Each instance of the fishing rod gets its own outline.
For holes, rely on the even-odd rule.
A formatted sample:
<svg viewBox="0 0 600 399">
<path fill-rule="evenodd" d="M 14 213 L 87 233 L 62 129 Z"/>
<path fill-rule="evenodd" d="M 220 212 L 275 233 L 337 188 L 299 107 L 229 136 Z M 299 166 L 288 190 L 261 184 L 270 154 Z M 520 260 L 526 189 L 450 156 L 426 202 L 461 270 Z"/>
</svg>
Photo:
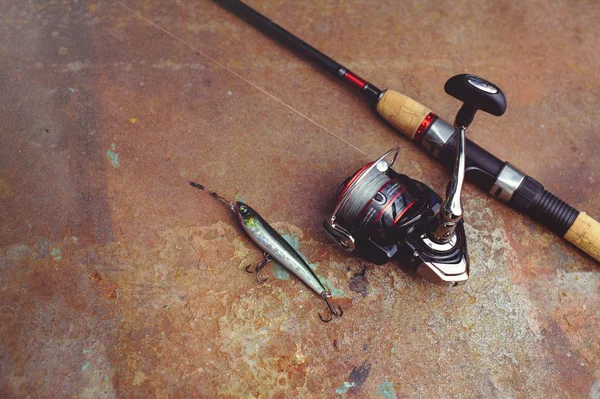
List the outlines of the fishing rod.
<svg viewBox="0 0 600 399">
<path fill-rule="evenodd" d="M 382 90 L 286 30 L 260 13 L 238 0 L 214 0 L 263 32 L 319 66 L 323 69 L 359 91 L 375 109 L 380 116 L 410 140 L 420 145 L 432 156 L 448 168 L 453 170 L 456 157 L 457 139 L 454 126 L 441 118 L 426 106 L 392 89 Z M 600 224 L 585 213 L 577 210 L 545 189 L 543 185 L 508 162 L 503 161 L 470 140 L 466 138 L 465 145 L 467 178 L 492 196 L 506 203 L 515 210 L 528 215 L 600 262 Z"/>
</svg>

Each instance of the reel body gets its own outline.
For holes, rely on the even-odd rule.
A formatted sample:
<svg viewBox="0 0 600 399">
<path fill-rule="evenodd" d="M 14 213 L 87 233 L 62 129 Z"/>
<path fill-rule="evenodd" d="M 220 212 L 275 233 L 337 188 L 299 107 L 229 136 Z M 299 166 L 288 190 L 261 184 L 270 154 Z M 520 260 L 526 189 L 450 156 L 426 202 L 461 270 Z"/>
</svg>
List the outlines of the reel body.
<svg viewBox="0 0 600 399">
<path fill-rule="evenodd" d="M 396 260 L 416 271 L 418 275 L 439 285 L 457 285 L 466 282 L 468 278 L 469 266 L 464 229 L 461 221 L 457 227 L 453 239 L 446 243 L 436 243 L 424 233 L 433 229 L 437 221 L 436 217 L 443 204 L 442 198 L 426 185 L 403 174 L 395 172 L 385 160 L 390 154 L 399 152 L 397 148 L 389 151 L 377 161 L 368 164 L 346 180 L 340 187 L 337 194 L 336 212 L 324 222 L 325 229 L 345 250 L 356 253 L 367 261 L 380 265 Z M 347 244 L 350 239 L 353 245 Z"/>
<path fill-rule="evenodd" d="M 469 260 L 463 221 L 463 208 L 461 202 L 461 192 L 466 170 L 465 139 L 466 131 L 478 110 L 500 117 L 506 111 L 506 99 L 501 90 L 494 84 L 474 75 L 463 74 L 454 76 L 447 81 L 444 88 L 447 93 L 463 102 L 456 116 L 454 126 L 457 139 L 454 171 L 448 186 L 445 200 L 424 184 L 390 170 L 398 154 L 398 147 L 390 150 L 376 161 L 368 164 L 347 180 L 338 191 L 336 203 L 333 213 L 324 223 L 326 230 L 345 250 L 358 253 L 365 259 L 377 264 L 382 264 L 397 258 L 405 264 L 413 266 L 419 275 L 432 282 L 442 285 L 457 285 L 465 283 L 469 276 Z M 385 159 L 392 154 L 393 158 L 389 164 Z"/>
</svg>

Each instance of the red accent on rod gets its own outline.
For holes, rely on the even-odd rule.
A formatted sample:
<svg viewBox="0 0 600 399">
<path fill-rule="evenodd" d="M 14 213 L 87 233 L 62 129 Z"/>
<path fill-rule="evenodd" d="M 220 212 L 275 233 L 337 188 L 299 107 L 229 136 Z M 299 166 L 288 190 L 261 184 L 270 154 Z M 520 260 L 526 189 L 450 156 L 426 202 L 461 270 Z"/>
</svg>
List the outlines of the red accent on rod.
<svg viewBox="0 0 600 399">
<path fill-rule="evenodd" d="M 432 123 L 437 119 L 437 116 L 433 113 L 429 113 L 423 120 L 419 126 L 419 127 L 416 132 L 413 140 L 419 142 L 424 134 Z"/>
<path fill-rule="evenodd" d="M 351 84 L 360 88 L 364 88 L 367 83 L 366 81 L 365 81 L 361 78 L 350 71 L 346 71 L 343 77 L 345 81 L 346 81 Z"/>
</svg>

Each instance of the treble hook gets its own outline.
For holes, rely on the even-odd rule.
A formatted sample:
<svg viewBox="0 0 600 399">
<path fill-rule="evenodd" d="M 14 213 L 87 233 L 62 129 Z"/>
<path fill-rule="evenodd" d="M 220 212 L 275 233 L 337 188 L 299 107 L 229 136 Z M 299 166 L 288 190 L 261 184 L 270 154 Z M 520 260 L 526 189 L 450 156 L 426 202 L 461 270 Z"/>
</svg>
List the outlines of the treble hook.
<svg viewBox="0 0 600 399">
<path fill-rule="evenodd" d="M 335 308 L 331 303 L 329 299 L 330 297 L 328 293 L 324 291 L 321 295 L 322 297 L 325 301 L 331 314 L 329 319 L 324 319 L 320 313 L 318 313 L 319 317 L 322 321 L 327 323 L 331 321 L 334 317 L 340 317 L 343 315 L 343 311 L 340 305 L 338 305 L 338 309 L 335 309 Z"/>
<path fill-rule="evenodd" d="M 266 282 L 269 278 L 270 277 L 266 277 L 266 278 L 261 280 L 259 276 L 259 272 L 272 260 L 270 256 L 271 255 L 265 254 L 264 253 L 265 258 L 253 269 L 255 270 L 250 270 L 251 264 L 249 264 L 246 268 L 246 272 L 251 273 L 255 273 L 255 277 L 258 282 L 262 284 L 262 283 Z"/>
</svg>

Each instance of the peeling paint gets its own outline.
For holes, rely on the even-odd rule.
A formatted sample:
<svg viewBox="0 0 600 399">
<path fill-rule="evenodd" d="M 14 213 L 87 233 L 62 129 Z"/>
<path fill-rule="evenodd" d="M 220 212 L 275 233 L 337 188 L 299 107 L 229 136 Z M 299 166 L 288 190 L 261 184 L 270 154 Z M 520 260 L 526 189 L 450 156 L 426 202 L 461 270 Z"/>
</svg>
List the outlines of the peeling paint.
<svg viewBox="0 0 600 399">
<path fill-rule="evenodd" d="M 349 382 L 345 381 L 340 387 L 336 388 L 336 393 L 338 393 L 340 395 L 346 394 L 349 390 L 357 386 L 356 382 Z"/>
<path fill-rule="evenodd" d="M 116 148 L 116 144 L 112 143 L 110 148 L 106 153 L 107 157 L 111 162 L 113 168 L 118 169 L 120 166 L 119 158 L 119 154 L 115 152 Z"/>
<path fill-rule="evenodd" d="M 346 296 L 344 291 L 341 289 L 335 288 L 330 281 L 318 273 L 317 276 L 321 282 L 329 290 L 333 297 L 337 297 L 341 298 Z"/>
<path fill-rule="evenodd" d="M 50 254 L 55 261 L 59 261 L 62 260 L 62 255 L 61 250 L 57 248 L 53 248 L 50 253 Z"/>
<path fill-rule="evenodd" d="M 274 263 L 271 270 L 272 270 L 272 274 L 277 278 L 281 280 L 289 280 L 290 278 L 290 273 L 282 266 L 279 263 L 275 262 Z"/>
<path fill-rule="evenodd" d="M 280 231 L 281 236 L 294 248 L 313 271 L 317 270 L 317 268 L 316 264 L 310 262 L 306 257 L 300 250 L 300 241 L 296 234 L 294 232 L 286 233 L 281 233 Z"/>
<path fill-rule="evenodd" d="M 297 236 L 292 232 L 290 233 L 286 233 L 282 234 L 280 233 L 282 236 L 295 250 L 300 251 L 300 242 Z"/>
<path fill-rule="evenodd" d="M 386 399 L 397 399 L 397 396 L 392 383 L 386 380 L 385 379 L 378 387 L 376 392 L 377 396 L 383 397 Z"/>
</svg>

